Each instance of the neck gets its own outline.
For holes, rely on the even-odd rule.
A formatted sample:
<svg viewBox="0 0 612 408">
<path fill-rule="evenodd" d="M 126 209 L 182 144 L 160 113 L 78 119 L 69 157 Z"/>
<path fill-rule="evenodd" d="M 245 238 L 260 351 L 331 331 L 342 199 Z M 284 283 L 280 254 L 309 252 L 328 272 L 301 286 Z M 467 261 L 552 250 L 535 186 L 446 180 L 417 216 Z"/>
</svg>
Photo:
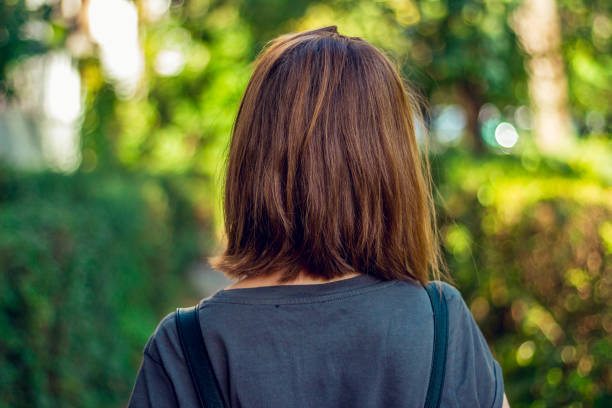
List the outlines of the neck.
<svg viewBox="0 0 612 408">
<path fill-rule="evenodd" d="M 265 286 L 297 285 L 326 283 L 351 278 L 360 275 L 360 273 L 349 273 L 338 278 L 328 279 L 310 277 L 302 273 L 295 279 L 289 282 L 280 283 L 279 281 L 282 274 L 281 272 L 277 272 L 270 275 L 259 277 L 245 278 L 225 288 L 225 290 L 244 288 L 251 288 Z"/>
</svg>

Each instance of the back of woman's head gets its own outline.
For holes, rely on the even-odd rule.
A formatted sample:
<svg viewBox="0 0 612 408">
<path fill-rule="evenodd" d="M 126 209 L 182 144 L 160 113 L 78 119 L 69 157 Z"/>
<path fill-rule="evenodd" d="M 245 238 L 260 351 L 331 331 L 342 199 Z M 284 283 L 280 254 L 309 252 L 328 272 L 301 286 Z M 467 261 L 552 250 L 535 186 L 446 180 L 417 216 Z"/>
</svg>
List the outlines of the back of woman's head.
<svg viewBox="0 0 612 408">
<path fill-rule="evenodd" d="M 393 63 L 379 50 L 360 38 L 340 35 L 334 26 L 299 33 L 282 35 L 269 43 L 255 61 L 255 68 L 242 100 L 234 126 L 228 157 L 224 204 L 227 247 L 224 253 L 211 259 L 211 265 L 235 279 L 283 271 L 281 282 L 292 280 L 302 271 L 310 276 L 331 279 L 353 272 L 367 273 L 385 279 L 411 279 L 426 283 L 430 272 L 436 277 L 441 264 L 434 217 L 429 169 L 426 154 L 421 159 L 415 135 L 416 107 Z"/>
</svg>

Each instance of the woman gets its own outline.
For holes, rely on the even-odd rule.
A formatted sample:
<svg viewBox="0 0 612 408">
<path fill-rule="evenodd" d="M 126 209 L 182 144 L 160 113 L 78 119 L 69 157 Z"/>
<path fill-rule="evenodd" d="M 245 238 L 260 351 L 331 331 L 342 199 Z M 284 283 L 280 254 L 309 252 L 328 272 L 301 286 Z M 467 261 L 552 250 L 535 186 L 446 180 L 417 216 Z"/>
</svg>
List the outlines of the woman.
<svg viewBox="0 0 612 408">
<path fill-rule="evenodd" d="M 428 161 L 420 157 L 415 132 L 417 109 L 395 68 L 383 53 L 360 38 L 342 36 L 332 27 L 281 36 L 270 43 L 256 60 L 255 68 L 240 105 L 231 140 L 225 188 L 225 224 L 228 241 L 225 253 L 211 260 L 212 266 L 239 281 L 198 303 L 198 317 L 216 381 L 225 407 L 423 407 L 432 363 L 433 335 L 432 307 L 424 288 L 430 272 L 437 279 L 442 264 L 436 237 Z M 505 402 L 502 373 L 458 291 L 448 284 L 441 284 L 448 307 L 448 344 L 441 407 L 501 407 Z M 144 348 L 144 357 L 130 400 L 130 407 L 197 407 L 198 401 L 177 333 L 175 312 L 164 317 Z"/>
</svg>

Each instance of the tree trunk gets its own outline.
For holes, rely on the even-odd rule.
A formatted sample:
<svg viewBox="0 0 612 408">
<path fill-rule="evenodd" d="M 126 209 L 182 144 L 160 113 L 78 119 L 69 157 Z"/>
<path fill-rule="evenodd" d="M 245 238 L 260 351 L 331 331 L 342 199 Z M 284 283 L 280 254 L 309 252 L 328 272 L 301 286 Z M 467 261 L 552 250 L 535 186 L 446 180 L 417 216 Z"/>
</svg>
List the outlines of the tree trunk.
<svg viewBox="0 0 612 408">
<path fill-rule="evenodd" d="M 568 98 L 568 87 L 563 58 L 561 54 L 561 38 L 560 21 L 555 0 L 523 0 L 523 4 L 519 7 L 511 19 L 511 24 L 525 50 L 529 56 L 526 67 L 528 75 L 528 84 L 533 112 L 535 136 L 535 140 L 538 147 L 543 153 L 557 153 L 565 151 L 572 146 L 573 139 Z"/>
<path fill-rule="evenodd" d="M 483 93 L 477 83 L 466 80 L 467 81 L 460 81 L 455 87 L 455 91 L 458 101 L 465 110 L 467 123 L 466 124 L 467 142 L 472 152 L 476 155 L 482 155 L 485 151 L 485 146 L 483 142 L 478 116 L 480 109 L 484 103 Z"/>
</svg>

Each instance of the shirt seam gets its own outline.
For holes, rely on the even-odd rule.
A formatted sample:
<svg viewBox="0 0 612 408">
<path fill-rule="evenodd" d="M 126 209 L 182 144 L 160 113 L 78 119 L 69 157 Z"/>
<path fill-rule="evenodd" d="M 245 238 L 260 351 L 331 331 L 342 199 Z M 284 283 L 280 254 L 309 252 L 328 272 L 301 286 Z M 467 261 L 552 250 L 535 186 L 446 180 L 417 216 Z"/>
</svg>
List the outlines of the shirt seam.
<svg viewBox="0 0 612 408">
<path fill-rule="evenodd" d="M 145 350 L 144 353 L 144 355 L 148 357 L 154 362 L 159 365 L 163 368 L 163 364 L 154 357 L 153 356 L 148 350 Z"/>
<path fill-rule="evenodd" d="M 170 387 L 174 396 L 174 400 L 178 403 L 179 399 L 178 400 L 178 395 L 167 371 L 164 365 L 159 361 L 152 356 L 148 350 L 145 350 L 143 354 L 146 358 L 147 357 L 158 366 L 162 371 L 167 380 Z"/>
<path fill-rule="evenodd" d="M 253 298 L 244 300 L 240 299 L 230 299 L 216 298 L 212 297 L 204 299 L 199 303 L 202 308 L 205 304 L 216 303 L 238 304 L 247 305 L 294 304 L 305 304 L 324 303 L 338 300 L 390 287 L 398 283 L 398 280 L 380 282 L 373 285 L 344 291 L 325 295 L 314 295 L 317 297 L 301 297 L 297 298 L 283 297 L 274 298 L 272 297 Z"/>
<path fill-rule="evenodd" d="M 500 363 L 495 364 L 495 360 L 494 359 L 493 367 L 495 386 L 494 395 L 494 399 L 491 405 L 491 408 L 494 408 L 496 405 L 497 400 L 498 402 L 498 386 L 500 381 L 498 379 L 498 369 L 497 365 Z M 501 366 L 499 366 L 499 370 L 501 370 Z M 502 398 L 503 400 L 503 395 Z"/>
</svg>

